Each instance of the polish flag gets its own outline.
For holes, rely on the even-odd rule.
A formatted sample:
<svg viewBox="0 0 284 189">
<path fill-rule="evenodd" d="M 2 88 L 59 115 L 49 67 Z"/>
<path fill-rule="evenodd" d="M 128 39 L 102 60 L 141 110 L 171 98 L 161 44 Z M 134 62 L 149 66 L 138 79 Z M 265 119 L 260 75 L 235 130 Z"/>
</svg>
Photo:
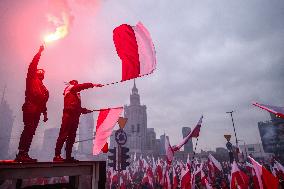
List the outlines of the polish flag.
<svg viewBox="0 0 284 189">
<path fill-rule="evenodd" d="M 277 189 L 279 184 L 279 182 L 277 178 L 271 173 L 256 161 L 252 158 L 249 156 L 248 158 L 250 159 L 254 168 L 255 173 L 258 180 L 259 188 L 262 189 Z"/>
<path fill-rule="evenodd" d="M 212 189 L 212 187 L 209 183 L 207 177 L 202 169 L 201 170 L 201 184 L 207 188 L 205 189 Z"/>
<path fill-rule="evenodd" d="M 203 117 L 202 115 L 198 122 L 196 126 L 194 128 L 181 142 L 181 143 L 175 146 L 173 146 L 173 150 L 176 151 L 180 150 L 180 149 L 183 145 L 187 143 L 190 138 L 195 138 L 199 137 L 200 130 L 202 122 Z"/>
<path fill-rule="evenodd" d="M 254 105 L 269 112 L 274 114 L 278 117 L 280 117 L 284 119 L 284 107 L 280 107 L 276 106 L 268 105 L 256 103 L 253 103 L 253 105 Z"/>
<path fill-rule="evenodd" d="M 247 162 L 246 163 L 246 170 L 251 173 L 252 177 L 253 187 L 253 189 L 258 189 L 260 188 L 258 183 L 258 179 L 255 172 L 253 165 Z"/>
<path fill-rule="evenodd" d="M 119 117 L 123 110 L 123 107 L 119 107 L 117 108 L 113 108 L 100 110 L 99 115 L 97 120 L 96 131 L 96 135 L 94 140 L 93 141 L 93 155 L 96 155 L 100 153 L 104 146 L 105 146 L 108 139 L 112 132 L 115 125 L 119 118 Z"/>
<path fill-rule="evenodd" d="M 208 159 L 208 165 L 207 163 L 208 167 L 208 172 L 209 178 L 211 183 L 214 183 L 216 179 L 215 169 L 216 169 L 211 161 Z M 229 174 L 228 176 L 230 176 Z"/>
<path fill-rule="evenodd" d="M 222 171 L 222 167 L 219 161 L 214 158 L 214 155 L 213 157 L 210 153 L 208 157 L 209 159 L 212 163 L 214 167 L 214 170 L 217 170 L 221 172 Z"/>
<path fill-rule="evenodd" d="M 249 187 L 249 178 L 244 172 L 240 171 L 240 170 L 237 165 L 238 164 L 234 161 L 232 165 L 231 174 L 231 181 L 230 185 L 231 189 L 248 189 Z"/>
<path fill-rule="evenodd" d="M 189 169 L 188 168 L 187 166 L 185 170 L 183 169 L 182 168 L 181 175 L 181 189 L 191 189 L 191 173 Z"/>
<path fill-rule="evenodd" d="M 132 26 L 125 24 L 120 25 L 113 30 L 113 39 L 116 49 L 117 53 L 120 58 L 122 62 L 122 81 L 128 80 L 150 74 L 155 70 L 156 66 L 156 55 L 155 50 L 150 34 L 146 29 L 140 21 L 136 26 Z"/>
</svg>

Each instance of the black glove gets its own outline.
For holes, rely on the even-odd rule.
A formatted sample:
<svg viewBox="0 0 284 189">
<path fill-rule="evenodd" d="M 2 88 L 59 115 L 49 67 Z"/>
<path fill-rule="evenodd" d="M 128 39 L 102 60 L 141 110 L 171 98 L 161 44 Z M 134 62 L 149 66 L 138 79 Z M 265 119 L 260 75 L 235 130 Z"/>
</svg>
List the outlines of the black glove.
<svg viewBox="0 0 284 189">
<path fill-rule="evenodd" d="M 82 108 L 81 111 L 82 114 L 85 114 L 93 112 L 92 110 L 89 110 L 85 108 Z"/>
</svg>

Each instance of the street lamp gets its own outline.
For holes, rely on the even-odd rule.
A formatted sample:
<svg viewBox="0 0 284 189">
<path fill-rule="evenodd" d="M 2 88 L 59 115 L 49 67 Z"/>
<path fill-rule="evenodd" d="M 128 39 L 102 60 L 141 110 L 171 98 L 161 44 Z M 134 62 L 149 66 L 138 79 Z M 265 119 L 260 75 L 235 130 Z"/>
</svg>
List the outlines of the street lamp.
<svg viewBox="0 0 284 189">
<path fill-rule="evenodd" d="M 227 112 L 225 113 L 229 113 L 231 116 L 233 127 L 236 140 L 236 145 L 238 148 L 238 141 L 235 128 L 234 124 L 233 115 L 232 115 L 234 111 L 229 111 L 231 112 Z"/>
</svg>

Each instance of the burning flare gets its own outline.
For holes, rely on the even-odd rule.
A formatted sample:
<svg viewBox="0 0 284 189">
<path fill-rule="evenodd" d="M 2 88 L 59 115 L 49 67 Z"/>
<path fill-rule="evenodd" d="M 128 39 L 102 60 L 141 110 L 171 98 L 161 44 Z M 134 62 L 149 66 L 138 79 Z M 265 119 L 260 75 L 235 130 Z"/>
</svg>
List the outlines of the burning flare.
<svg viewBox="0 0 284 189">
<path fill-rule="evenodd" d="M 67 35 L 69 30 L 70 22 L 67 15 L 64 13 L 62 13 L 62 18 L 61 20 L 57 17 L 50 15 L 48 15 L 48 21 L 53 23 L 56 27 L 56 31 L 45 36 L 44 38 L 44 42 L 46 43 L 58 40 L 59 39 L 63 38 Z"/>
</svg>

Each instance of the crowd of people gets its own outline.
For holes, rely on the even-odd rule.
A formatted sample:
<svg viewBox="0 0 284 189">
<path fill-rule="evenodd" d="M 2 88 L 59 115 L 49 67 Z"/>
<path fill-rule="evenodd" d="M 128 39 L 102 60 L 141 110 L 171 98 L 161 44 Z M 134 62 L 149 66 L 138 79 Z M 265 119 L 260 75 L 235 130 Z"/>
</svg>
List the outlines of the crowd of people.
<svg viewBox="0 0 284 189">
<path fill-rule="evenodd" d="M 233 163 L 227 162 L 223 162 L 221 163 L 210 154 L 205 162 L 197 159 L 191 160 L 188 157 L 186 162 L 174 159 L 172 162 L 170 162 L 161 158 L 156 159 L 148 157 L 144 158 L 142 156 L 138 158 L 133 157 L 130 165 L 126 170 L 120 171 L 116 171 L 109 167 L 107 169 L 107 177 L 106 188 L 115 189 L 119 188 L 122 189 L 179 189 L 220 189 L 247 189 L 251 188 L 256 189 L 260 189 L 264 188 L 269 189 L 284 188 L 284 168 L 280 163 L 275 160 L 268 162 L 261 161 L 262 165 L 249 156 L 246 162 L 238 163 L 234 161 Z"/>
</svg>

